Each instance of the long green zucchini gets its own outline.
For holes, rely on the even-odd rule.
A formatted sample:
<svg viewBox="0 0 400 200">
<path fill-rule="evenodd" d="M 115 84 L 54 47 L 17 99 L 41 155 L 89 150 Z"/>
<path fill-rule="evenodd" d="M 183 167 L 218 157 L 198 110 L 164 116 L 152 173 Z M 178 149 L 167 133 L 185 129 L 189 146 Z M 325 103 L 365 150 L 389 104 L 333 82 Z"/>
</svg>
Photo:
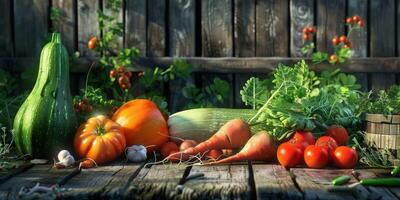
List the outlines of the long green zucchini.
<svg viewBox="0 0 400 200">
<path fill-rule="evenodd" d="M 169 132 L 173 140 L 179 142 L 178 138 L 183 139 L 189 139 L 201 142 L 207 139 L 217 131 L 224 124 L 231 119 L 240 118 L 246 121 L 252 117 L 256 114 L 257 110 L 245 109 L 214 108 L 200 108 L 198 109 L 192 109 L 179 112 L 174 114 L 169 117 L 168 122 L 169 128 Z M 261 130 L 261 128 L 256 126 L 252 126 L 251 130 L 253 134 Z"/>
</svg>

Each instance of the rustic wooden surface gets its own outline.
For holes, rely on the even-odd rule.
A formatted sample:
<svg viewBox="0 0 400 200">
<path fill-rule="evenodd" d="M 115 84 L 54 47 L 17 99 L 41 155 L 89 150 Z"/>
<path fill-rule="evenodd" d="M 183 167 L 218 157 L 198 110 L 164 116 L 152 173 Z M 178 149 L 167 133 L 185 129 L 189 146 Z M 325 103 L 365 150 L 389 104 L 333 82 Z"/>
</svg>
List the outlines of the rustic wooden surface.
<svg viewBox="0 0 400 200">
<path fill-rule="evenodd" d="M 21 169 L 17 174 L 15 169 L 9 172 L 0 171 L 0 199 L 15 199 L 27 196 L 18 196 L 22 187 L 31 188 L 39 182 L 41 186 L 54 187 L 54 191 L 48 192 L 34 193 L 30 197 L 42 198 L 49 197 L 57 197 L 61 199 L 97 199 L 101 198 L 118 199 L 124 198 L 131 199 L 242 199 L 355 199 L 400 199 L 400 189 L 395 187 L 365 187 L 360 185 L 352 190 L 333 192 L 328 190 L 332 179 L 341 175 L 349 175 L 353 177 L 348 184 L 352 184 L 363 178 L 385 177 L 390 176 L 390 169 L 356 169 L 356 173 L 352 173 L 352 170 L 294 168 L 287 170 L 277 164 L 250 163 L 210 166 L 187 166 L 183 164 L 171 164 L 151 165 L 127 163 L 122 160 L 108 165 L 90 169 L 84 169 L 80 172 L 73 168 L 63 169 L 54 169 L 51 164 L 37 165 L 22 165 Z M 203 175 L 193 179 L 189 178 L 200 174 Z"/>
<path fill-rule="evenodd" d="M 346 16 L 359 15 L 364 21 L 364 29 L 352 33 L 350 39 L 354 47 L 354 60 L 338 67 L 355 74 L 364 90 L 380 90 L 400 81 L 399 45 L 400 4 L 395 0 L 370 1 L 366 0 L 317 0 L 282 0 L 278 1 L 268 0 L 224 0 L 218 1 L 206 0 L 202 1 L 188 0 L 126 0 L 118 15 L 118 21 L 124 23 L 124 35 L 117 42 L 117 46 L 136 47 L 141 50 L 141 56 L 168 56 L 166 63 L 164 58 L 143 62 L 138 64 L 138 70 L 154 66 L 153 64 L 171 63 L 173 57 L 197 57 L 189 60 L 194 66 L 195 71 L 201 71 L 187 80 L 175 82 L 164 86 L 162 90 L 171 103 L 168 108 L 174 113 L 182 108 L 182 95 L 178 92 L 187 83 L 194 83 L 199 87 L 206 84 L 215 76 L 228 80 L 230 84 L 230 96 L 224 106 L 242 107 L 240 100 L 236 98 L 246 76 L 267 73 L 276 67 L 279 62 L 292 63 L 292 57 L 303 57 L 299 50 L 304 45 L 302 29 L 306 26 L 315 26 L 319 31 L 313 39 L 318 50 L 327 50 L 332 54 L 331 40 L 333 36 L 349 32 L 343 23 Z M 0 68 L 18 72 L 37 67 L 39 52 L 48 37 L 50 31 L 60 31 L 70 55 L 79 50 L 82 57 L 78 63 L 71 63 L 71 68 L 74 73 L 71 77 L 73 81 L 72 90 L 75 94 L 82 88 L 85 75 L 90 65 L 86 60 L 96 55 L 87 48 L 87 40 L 92 36 L 102 36 L 97 20 L 97 11 L 102 10 L 109 13 L 105 7 L 107 0 L 36 0 L 32 1 L 8 0 L 0 3 Z M 60 21 L 50 21 L 51 7 L 62 9 Z M 318 69 L 325 69 L 332 66 L 326 64 L 314 66 Z M 218 59 L 204 57 L 226 57 Z M 231 56 L 251 58 L 231 58 Z M 391 57 L 383 61 L 381 57 Z M 214 74 L 219 71 L 225 74 Z M 131 91 L 136 94 L 141 92 Z"/>
</svg>

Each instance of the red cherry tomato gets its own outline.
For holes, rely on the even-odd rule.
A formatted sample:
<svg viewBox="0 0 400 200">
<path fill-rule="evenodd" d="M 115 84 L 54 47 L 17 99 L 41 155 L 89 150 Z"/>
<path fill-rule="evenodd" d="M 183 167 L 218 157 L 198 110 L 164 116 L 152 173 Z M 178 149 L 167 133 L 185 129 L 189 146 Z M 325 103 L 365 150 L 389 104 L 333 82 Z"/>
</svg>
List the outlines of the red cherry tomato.
<svg viewBox="0 0 400 200">
<path fill-rule="evenodd" d="M 287 143 L 283 143 L 278 147 L 277 152 L 277 158 L 279 162 L 283 167 L 287 168 L 294 167 L 302 162 L 303 156 L 301 149 L 294 145 Z"/>
<path fill-rule="evenodd" d="M 352 24 L 353 23 L 353 19 L 350 17 L 346 19 L 346 23 L 348 24 Z"/>
<path fill-rule="evenodd" d="M 364 22 L 361 20 L 357 22 L 357 23 L 359 27 L 363 27 L 364 26 Z"/>
<path fill-rule="evenodd" d="M 130 80 L 128 76 L 123 75 L 118 78 L 118 82 L 122 87 L 122 84 L 125 84 L 130 83 Z"/>
<path fill-rule="evenodd" d="M 333 125 L 329 127 L 328 128 L 325 135 L 331 137 L 336 141 L 337 145 L 342 146 L 347 144 L 349 139 L 349 137 L 348 133 L 346 129 L 340 126 L 334 125 Z"/>
<path fill-rule="evenodd" d="M 339 41 L 345 43 L 347 42 L 347 36 L 343 35 L 339 37 Z"/>
<path fill-rule="evenodd" d="M 130 78 L 132 77 L 132 72 L 130 71 L 128 71 L 124 73 L 124 75 Z"/>
<path fill-rule="evenodd" d="M 310 33 L 308 27 L 304 27 L 302 31 L 304 35 L 305 33 L 305 35 L 309 33 Z"/>
<path fill-rule="evenodd" d="M 178 146 L 173 142 L 167 142 L 162 145 L 160 150 L 161 154 L 163 157 L 167 157 L 172 151 L 177 152 L 179 151 Z"/>
<path fill-rule="evenodd" d="M 337 147 L 338 146 L 336 142 L 332 137 L 326 136 L 322 136 L 316 141 L 315 146 L 317 146 L 321 147 L 326 148 L 331 158 L 333 157 L 334 151 Z"/>
<path fill-rule="evenodd" d="M 305 149 L 309 144 L 304 140 L 302 140 L 294 138 L 290 140 L 286 143 L 288 143 L 297 147 L 301 149 L 301 150 L 303 153 Z"/>
<path fill-rule="evenodd" d="M 308 34 L 303 34 L 303 40 L 307 41 L 308 40 L 310 39 L 310 35 Z"/>
<path fill-rule="evenodd" d="M 308 27 L 307 30 L 309 33 L 315 33 L 316 32 L 316 28 L 312 27 Z"/>
<path fill-rule="evenodd" d="M 295 139 L 297 141 L 306 141 L 308 144 L 309 145 L 315 144 L 315 140 L 311 132 L 307 131 L 299 130 L 298 129 L 292 137 L 292 139 Z"/>
<path fill-rule="evenodd" d="M 334 45 L 338 45 L 340 42 L 339 38 L 338 37 L 334 37 L 332 40 L 332 44 Z"/>
<path fill-rule="evenodd" d="M 356 15 L 352 17 L 353 21 L 356 22 L 360 21 L 360 17 L 357 15 Z"/>
<path fill-rule="evenodd" d="M 305 149 L 304 154 L 304 160 L 307 166 L 311 168 L 321 168 L 325 167 L 329 160 L 329 155 L 327 149 L 322 147 L 313 145 L 310 145 Z"/>
<path fill-rule="evenodd" d="M 89 49 L 95 49 L 96 45 L 97 47 L 98 39 L 95 37 L 91 37 L 89 40 L 87 45 Z"/>
<path fill-rule="evenodd" d="M 117 74 L 117 71 L 116 70 L 112 70 L 109 72 L 109 76 L 112 78 L 116 78 Z"/>
<path fill-rule="evenodd" d="M 356 165 L 358 161 L 358 156 L 357 152 L 353 149 L 349 147 L 345 146 L 341 146 L 337 148 L 336 148 L 334 152 L 334 155 L 333 160 L 336 166 L 340 168 L 346 169 L 347 168 L 354 168 Z"/>
</svg>

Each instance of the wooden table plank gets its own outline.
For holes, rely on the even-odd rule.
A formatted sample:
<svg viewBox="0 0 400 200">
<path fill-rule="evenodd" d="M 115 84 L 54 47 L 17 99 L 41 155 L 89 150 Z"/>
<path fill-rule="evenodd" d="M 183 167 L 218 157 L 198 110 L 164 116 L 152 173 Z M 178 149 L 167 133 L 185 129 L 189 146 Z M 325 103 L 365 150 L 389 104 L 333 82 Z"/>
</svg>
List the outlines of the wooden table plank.
<svg viewBox="0 0 400 200">
<path fill-rule="evenodd" d="M 179 182 L 182 178 L 187 167 L 186 165 L 168 164 L 164 165 L 155 165 L 150 168 L 143 168 L 132 182 L 125 194 L 125 198 L 129 198 L 140 197 L 140 199 L 171 199 L 175 198 L 180 194 L 176 188 Z"/>
<path fill-rule="evenodd" d="M 256 190 L 257 198 L 260 199 L 302 199 L 302 194 L 296 187 L 289 173 L 286 169 L 279 165 L 263 164 L 253 164 L 253 174 Z"/>
<path fill-rule="evenodd" d="M 331 180 L 336 177 L 343 175 L 351 175 L 351 170 L 344 170 L 322 169 L 315 169 L 297 168 L 293 168 L 289 171 L 295 176 L 295 180 L 300 188 L 304 194 L 304 199 L 347 199 L 345 200 L 355 199 L 351 193 L 337 192 L 334 193 L 326 191 L 326 188 L 331 185 Z M 349 183 L 353 183 L 357 181 L 354 177 Z"/>
<path fill-rule="evenodd" d="M 23 187 L 32 187 L 38 183 L 44 186 L 51 186 L 55 184 L 61 180 L 65 176 L 72 172 L 74 168 L 60 169 L 56 169 L 52 168 L 52 165 L 35 165 L 30 169 L 25 172 L 11 178 L 6 181 L 0 185 L 0 199 L 3 199 L 11 197 L 16 197 L 19 191 Z"/>
<path fill-rule="evenodd" d="M 400 192 L 400 190 L 395 188 L 378 187 L 370 186 L 365 187 L 369 190 L 370 194 L 369 198 L 374 199 L 386 200 L 393 199 L 398 199 Z M 361 169 L 356 171 L 359 173 L 358 179 L 370 178 L 383 177 L 387 177 L 391 176 L 390 174 L 390 170 L 380 169 Z"/>
<path fill-rule="evenodd" d="M 248 199 L 252 196 L 250 195 L 251 190 L 249 182 L 249 170 L 247 165 L 219 165 L 215 166 L 193 166 L 190 172 L 189 176 L 198 173 L 204 173 L 204 177 L 191 180 L 189 180 L 184 184 L 184 188 L 182 192 L 183 198 L 188 199 Z"/>
</svg>

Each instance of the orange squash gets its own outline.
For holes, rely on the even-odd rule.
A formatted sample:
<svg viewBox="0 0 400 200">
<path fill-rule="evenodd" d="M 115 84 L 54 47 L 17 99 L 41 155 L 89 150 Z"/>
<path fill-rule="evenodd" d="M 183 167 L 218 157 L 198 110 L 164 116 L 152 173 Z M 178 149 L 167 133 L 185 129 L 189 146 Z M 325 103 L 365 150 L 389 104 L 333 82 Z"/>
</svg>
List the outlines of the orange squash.
<svg viewBox="0 0 400 200">
<path fill-rule="evenodd" d="M 149 153 L 159 148 L 163 144 L 167 142 L 169 138 L 168 126 L 166 121 L 162 113 L 152 101 L 144 99 L 136 99 L 126 103 L 119 108 L 114 114 L 112 120 L 116 122 L 122 126 L 126 141 L 128 146 L 135 145 L 141 145 L 146 146 Z"/>
<path fill-rule="evenodd" d="M 103 115 L 98 115 L 100 116 L 93 117 L 87 120 L 87 122 L 81 125 L 78 130 L 75 136 L 74 143 L 75 150 L 79 157 L 84 158 L 88 158 L 92 159 L 99 165 L 115 160 L 125 149 L 126 143 L 122 128 L 120 125 L 112 121 Z"/>
</svg>

